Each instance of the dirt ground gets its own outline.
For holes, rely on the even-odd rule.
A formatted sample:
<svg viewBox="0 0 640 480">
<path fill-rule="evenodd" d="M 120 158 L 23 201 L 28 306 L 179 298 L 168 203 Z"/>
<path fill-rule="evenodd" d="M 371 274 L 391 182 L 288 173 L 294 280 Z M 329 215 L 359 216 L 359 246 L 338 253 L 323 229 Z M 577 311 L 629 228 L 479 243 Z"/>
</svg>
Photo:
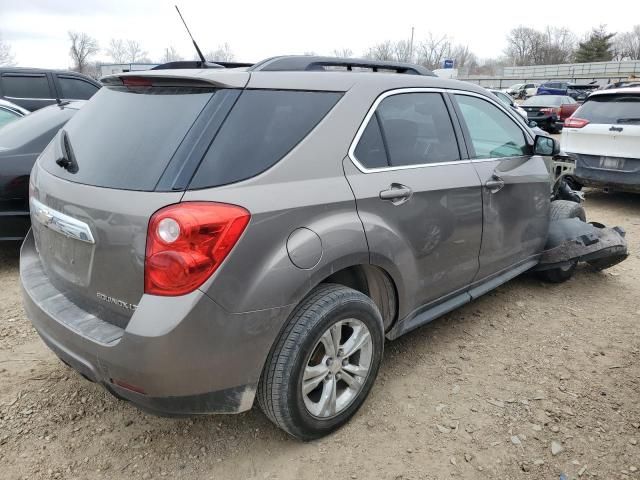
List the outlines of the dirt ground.
<svg viewBox="0 0 640 480">
<path fill-rule="evenodd" d="M 640 478 L 640 196 L 588 192 L 586 206 L 589 218 L 626 227 L 632 253 L 627 261 L 602 274 L 581 267 L 573 279 L 562 285 L 545 285 L 530 275 L 521 276 L 478 300 L 388 345 L 379 379 L 363 408 L 345 428 L 323 440 L 306 444 L 295 441 L 271 425 L 257 408 L 243 415 L 171 419 L 151 417 L 114 398 L 61 363 L 38 338 L 22 311 L 19 288 L 17 247 L 0 250 L 0 479 L 198 478 L 217 479 L 513 479 L 597 478 L 601 479 Z"/>
</svg>

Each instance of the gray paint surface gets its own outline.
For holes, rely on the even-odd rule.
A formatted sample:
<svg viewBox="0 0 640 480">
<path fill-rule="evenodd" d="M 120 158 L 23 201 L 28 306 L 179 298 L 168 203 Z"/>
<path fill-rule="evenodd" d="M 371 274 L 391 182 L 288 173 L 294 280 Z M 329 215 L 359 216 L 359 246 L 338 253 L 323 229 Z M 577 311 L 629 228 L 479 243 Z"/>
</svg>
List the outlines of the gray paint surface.
<svg viewBox="0 0 640 480">
<path fill-rule="evenodd" d="M 218 85 L 253 88 L 308 89 L 346 92 L 314 130 L 274 166 L 253 178 L 216 188 L 169 193 L 124 191 L 81 185 L 54 177 L 36 165 L 31 179 L 35 197 L 45 205 L 88 224 L 95 238 L 95 244 L 83 244 L 36 225 L 23 247 L 21 267 L 26 309 L 37 330 L 49 343 L 73 356 L 106 385 L 115 377 L 140 386 L 154 397 L 182 397 L 239 387 L 244 394 L 232 410 L 248 409 L 267 355 L 294 306 L 322 281 L 347 267 L 376 265 L 381 268 L 398 296 L 396 334 L 400 334 L 471 299 L 470 288 L 484 284 L 493 287 L 536 262 L 535 257 L 542 251 L 548 226 L 549 178 L 541 158 L 526 157 L 475 162 L 466 159 L 459 162 L 373 172 L 361 171 L 348 153 L 368 111 L 381 94 L 397 89 L 416 88 L 467 91 L 487 97 L 484 89 L 459 82 L 412 75 L 329 72 L 226 72 L 222 71 L 153 71 L 149 76 L 191 78 Z M 180 297 L 161 297 L 143 294 L 145 244 L 149 217 L 161 207 L 182 201 L 213 201 L 240 205 L 252 213 L 248 226 L 226 260 L 198 290 Z M 117 327 L 123 335 L 112 345 L 104 345 L 81 325 L 70 329 L 64 302 L 71 302 L 94 319 Z M 397 204 L 380 198 L 380 193 L 395 184 L 411 187 L 411 197 Z M 137 305 L 135 312 L 123 311 L 118 305 L 97 300 L 97 292 Z M 505 180 L 505 187 L 494 195 L 483 184 L 497 171 Z M 59 308 L 52 306 L 54 291 L 62 292 Z M 49 282 L 53 288 L 39 288 Z M 207 411 L 217 411 L 214 404 Z"/>
</svg>

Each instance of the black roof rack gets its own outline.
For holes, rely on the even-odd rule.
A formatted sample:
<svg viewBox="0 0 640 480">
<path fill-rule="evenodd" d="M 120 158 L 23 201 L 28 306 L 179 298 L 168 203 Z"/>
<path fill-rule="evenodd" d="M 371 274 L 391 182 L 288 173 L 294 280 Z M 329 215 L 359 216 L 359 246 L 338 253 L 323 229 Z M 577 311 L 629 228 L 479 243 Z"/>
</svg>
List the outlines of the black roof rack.
<svg viewBox="0 0 640 480">
<path fill-rule="evenodd" d="M 323 71 L 332 69 L 327 67 L 343 67 L 352 72 L 353 68 L 364 69 L 370 69 L 375 72 L 380 70 L 387 71 L 392 71 L 403 74 L 410 74 L 430 76 L 435 76 L 431 71 L 422 66 L 410 63 L 350 58 L 329 57 L 321 56 L 279 56 L 266 59 L 255 64 L 247 70 L 252 71 Z"/>
<path fill-rule="evenodd" d="M 236 62 L 203 62 L 199 60 L 194 60 L 192 61 L 175 61 L 162 64 L 155 66 L 151 70 L 180 69 L 193 69 L 210 68 L 214 69 L 223 68 L 228 68 L 249 67 L 253 65 L 252 63 Z"/>
</svg>

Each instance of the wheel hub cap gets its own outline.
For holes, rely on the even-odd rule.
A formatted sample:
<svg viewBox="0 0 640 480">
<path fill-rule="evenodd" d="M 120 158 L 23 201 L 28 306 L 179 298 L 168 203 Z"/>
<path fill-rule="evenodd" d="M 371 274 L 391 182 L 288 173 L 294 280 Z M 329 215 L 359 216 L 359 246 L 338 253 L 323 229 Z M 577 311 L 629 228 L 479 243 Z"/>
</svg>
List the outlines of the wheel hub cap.
<svg viewBox="0 0 640 480">
<path fill-rule="evenodd" d="M 313 348 L 307 360 L 301 386 L 305 407 L 310 414 L 319 418 L 332 418 L 348 408 L 361 391 L 370 371 L 373 349 L 373 345 L 370 332 L 364 323 L 356 319 L 348 319 L 336 322 L 327 329 Z"/>
</svg>

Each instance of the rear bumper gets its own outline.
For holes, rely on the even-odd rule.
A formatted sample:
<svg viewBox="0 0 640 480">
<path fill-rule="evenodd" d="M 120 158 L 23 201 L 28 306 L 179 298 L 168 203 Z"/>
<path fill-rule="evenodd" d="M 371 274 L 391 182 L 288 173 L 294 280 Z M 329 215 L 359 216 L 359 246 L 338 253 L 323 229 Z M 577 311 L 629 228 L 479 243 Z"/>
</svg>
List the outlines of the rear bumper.
<svg viewBox="0 0 640 480">
<path fill-rule="evenodd" d="M 251 409 L 256 387 L 265 359 L 282 323 L 288 314 L 288 307 L 241 314 L 229 313 L 200 291 L 180 297 L 143 296 L 126 329 L 116 327 L 80 309 L 49 283 L 34 246 L 33 236 L 29 233 L 22 247 L 20 265 L 25 311 L 42 339 L 62 360 L 87 378 L 102 385 L 113 394 L 153 413 L 173 415 L 210 413 L 234 413 Z"/>
<path fill-rule="evenodd" d="M 568 153 L 569 156 L 575 160 L 575 171 L 573 176 L 581 183 L 587 186 L 600 187 L 611 187 L 621 191 L 640 192 L 640 159 L 626 159 L 627 163 L 635 163 L 638 167 L 632 167 L 624 170 L 610 169 L 600 167 L 598 162 L 599 156 L 587 155 Z"/>
</svg>

